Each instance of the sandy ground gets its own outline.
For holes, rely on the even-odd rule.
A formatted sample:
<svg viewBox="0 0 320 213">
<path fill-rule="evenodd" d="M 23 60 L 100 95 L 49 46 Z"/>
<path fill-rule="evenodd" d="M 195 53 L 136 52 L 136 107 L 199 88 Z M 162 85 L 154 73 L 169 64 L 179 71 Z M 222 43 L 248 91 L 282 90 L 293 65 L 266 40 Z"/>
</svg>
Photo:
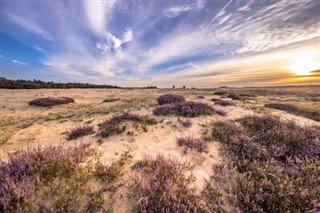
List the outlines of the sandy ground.
<svg viewBox="0 0 320 213">
<path fill-rule="evenodd" d="M 219 163 L 223 158 L 219 151 L 221 145 L 218 141 L 208 142 L 210 150 L 206 153 L 199 153 L 195 151 L 184 153 L 183 148 L 177 146 L 176 137 L 184 136 L 201 137 L 202 133 L 210 130 L 212 121 L 239 118 L 244 115 L 258 113 L 258 110 L 251 110 L 256 106 L 261 109 L 260 103 L 265 97 L 257 97 L 246 102 L 236 101 L 237 106 L 222 107 L 216 106 L 218 108 L 222 108 L 228 112 L 227 116 L 214 115 L 191 118 L 193 125 L 190 129 L 182 127 L 177 117 L 172 116 L 164 117 L 160 116 L 155 118 L 160 121 L 157 125 L 147 126 L 147 132 L 130 128 L 135 135 L 120 134 L 104 139 L 93 134 L 74 141 L 66 141 L 66 131 L 79 124 L 91 123 L 97 132 L 97 124 L 109 118 L 116 113 L 127 111 L 153 117 L 152 112 L 153 107 L 157 105 L 156 98 L 161 94 L 174 91 L 165 90 L 143 89 L 63 89 L 15 90 L 2 89 L 0 106 L 1 112 L 1 135 L 3 143 L 0 147 L 0 159 L 6 161 L 9 153 L 14 153 L 18 149 L 25 149 L 29 146 L 67 144 L 82 141 L 90 141 L 93 147 L 101 153 L 101 158 L 104 163 L 110 163 L 125 150 L 131 150 L 134 155 L 133 163 L 148 155 L 153 156 L 161 154 L 190 162 L 195 165 L 194 172 L 197 188 L 201 189 L 206 181 L 212 174 L 212 165 Z M 77 103 L 46 108 L 29 106 L 27 102 L 38 97 L 51 97 L 66 96 L 74 98 Z M 213 91 L 197 90 L 176 90 L 173 92 L 185 95 L 187 100 L 201 101 L 212 104 L 211 98 L 220 98 L 213 95 Z M 319 122 L 277 110 L 263 109 L 262 113 L 269 113 L 288 120 L 294 120 L 302 125 L 319 125 Z M 119 102 L 101 103 L 105 98 L 120 98 Z M 197 95 L 204 95 L 205 99 L 199 99 Z M 119 202 L 119 209 L 124 209 Z M 102 140 L 101 144 L 96 142 Z"/>
</svg>

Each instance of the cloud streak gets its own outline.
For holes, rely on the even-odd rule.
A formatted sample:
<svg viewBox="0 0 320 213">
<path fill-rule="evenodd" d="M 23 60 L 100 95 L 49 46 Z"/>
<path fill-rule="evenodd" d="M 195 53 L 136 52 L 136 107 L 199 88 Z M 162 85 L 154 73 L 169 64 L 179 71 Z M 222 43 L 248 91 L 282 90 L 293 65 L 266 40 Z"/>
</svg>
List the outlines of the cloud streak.
<svg viewBox="0 0 320 213">
<path fill-rule="evenodd" d="M 261 1 L 257 0 L 239 1 L 232 0 L 218 1 L 154 1 L 140 1 L 136 2 L 111 0 L 107 1 L 87 1 L 80 2 L 76 1 L 32 2 L 18 4 L 14 2 L 4 2 L 3 7 L 4 25 L 1 32 L 9 38 L 21 44 L 21 48 L 29 47 L 36 51 L 36 57 L 20 55 L 16 45 L 8 46 L 5 50 L 10 53 L 12 48 L 17 50 L 11 58 L 16 57 L 35 67 L 35 74 L 32 78 L 38 77 L 37 70 L 45 69 L 60 76 L 62 80 L 88 80 L 94 83 L 111 83 L 127 86 L 132 86 L 155 84 L 162 86 L 169 86 L 174 82 L 182 80 L 181 84 L 188 84 L 196 86 L 206 86 L 224 83 L 229 84 L 235 84 L 245 74 L 246 78 L 257 82 L 266 83 L 265 79 L 280 78 L 276 73 L 289 63 L 296 59 L 295 52 L 311 51 L 312 47 L 307 45 L 309 41 L 316 41 L 319 37 L 319 28 L 318 13 L 316 9 L 320 7 L 320 2 L 316 0 L 295 0 Z M 291 47 L 291 52 L 279 51 L 279 49 Z M 217 75 L 228 81 L 216 80 Z M 314 43 L 313 52 L 319 47 Z M 290 72 L 280 74 L 291 76 Z"/>
</svg>

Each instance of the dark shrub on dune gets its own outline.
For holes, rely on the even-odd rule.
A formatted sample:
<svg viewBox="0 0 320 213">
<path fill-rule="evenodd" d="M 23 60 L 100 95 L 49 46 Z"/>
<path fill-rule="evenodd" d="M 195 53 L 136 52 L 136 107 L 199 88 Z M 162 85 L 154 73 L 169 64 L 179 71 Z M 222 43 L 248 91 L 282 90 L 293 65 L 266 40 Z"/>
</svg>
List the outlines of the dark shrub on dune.
<svg viewBox="0 0 320 213">
<path fill-rule="evenodd" d="M 225 95 L 229 92 L 225 91 L 218 91 L 216 92 L 212 93 L 215 95 Z"/>
<path fill-rule="evenodd" d="M 217 113 L 213 107 L 205 103 L 188 101 L 188 102 L 181 103 L 175 104 L 169 104 L 161 105 L 157 107 L 153 110 L 153 114 L 158 116 L 163 115 L 176 115 L 186 117 L 196 117 L 202 115 L 211 115 Z M 227 114 L 220 111 L 219 112 L 218 114 L 223 113 L 221 114 Z"/>
<path fill-rule="evenodd" d="M 127 113 L 123 113 L 119 115 L 114 115 L 112 118 L 105 121 L 97 125 L 99 126 L 99 130 L 98 135 L 99 135 L 106 138 L 112 135 L 123 133 L 126 130 L 120 127 L 121 124 L 127 121 L 131 121 L 147 125 L 153 125 L 157 123 L 157 120 L 153 118 L 149 118 L 148 116 L 142 116 L 135 114 Z"/>
<path fill-rule="evenodd" d="M 217 105 L 226 106 L 236 106 L 236 104 L 231 101 L 219 99 L 212 98 L 214 99 L 210 99 Z"/>
<path fill-rule="evenodd" d="M 33 105 L 37 106 L 46 107 L 57 105 L 67 104 L 70 103 L 74 103 L 74 99 L 69 97 L 56 97 L 58 98 L 51 97 L 47 97 L 45 98 L 41 98 L 35 99 L 29 102 L 29 105 Z"/>
<path fill-rule="evenodd" d="M 192 101 L 188 102 L 177 104 L 176 113 L 179 115 L 186 117 L 195 117 L 201 115 L 210 115 L 215 113 L 215 111 L 213 107 L 205 103 L 197 102 L 190 102 Z"/>
<path fill-rule="evenodd" d="M 230 94 L 226 97 L 231 98 L 234 100 L 240 100 L 243 98 L 239 95 L 235 94 L 231 93 L 233 94 Z"/>
<path fill-rule="evenodd" d="M 187 149 L 195 149 L 199 152 L 204 152 L 208 150 L 208 147 L 207 142 L 201 139 L 194 138 L 192 137 L 180 137 L 182 138 L 177 138 L 177 145 L 179 146 L 183 146 Z"/>
<path fill-rule="evenodd" d="M 189 119 L 185 119 L 187 120 L 182 120 L 181 122 L 182 126 L 188 128 L 192 126 L 192 121 Z"/>
<path fill-rule="evenodd" d="M 88 124 L 80 126 L 70 129 L 68 132 L 68 137 L 67 135 L 68 140 L 76 139 L 80 137 L 82 137 L 86 135 L 88 135 L 92 133 L 93 133 L 93 126 L 87 125 Z"/>
<path fill-rule="evenodd" d="M 158 106 L 153 109 L 153 114 L 157 116 L 173 114 L 174 113 L 176 109 L 176 105 L 174 104 L 166 104 Z"/>
<path fill-rule="evenodd" d="M 290 112 L 297 111 L 298 109 L 297 107 L 291 104 L 287 104 L 275 103 L 268 103 L 270 104 L 265 104 L 266 107 L 276 109 L 285 111 Z"/>
<path fill-rule="evenodd" d="M 185 97 L 181 95 L 173 94 L 166 94 L 159 96 L 157 99 L 157 101 L 159 105 L 170 104 L 174 104 L 178 103 L 185 102 Z"/>
</svg>

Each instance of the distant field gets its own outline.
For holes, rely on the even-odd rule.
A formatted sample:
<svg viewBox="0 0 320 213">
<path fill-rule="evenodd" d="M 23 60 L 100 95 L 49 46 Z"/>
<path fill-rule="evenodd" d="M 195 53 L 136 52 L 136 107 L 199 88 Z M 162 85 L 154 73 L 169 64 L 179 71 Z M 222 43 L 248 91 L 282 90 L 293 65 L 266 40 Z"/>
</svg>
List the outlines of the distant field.
<svg viewBox="0 0 320 213">
<path fill-rule="evenodd" d="M 54 211 L 76 211 L 80 209 L 84 212 L 157 212 L 164 205 L 168 205 L 172 212 L 183 207 L 190 212 L 233 212 L 237 209 L 247 212 L 320 212 L 319 193 L 320 139 L 320 86 L 297 86 L 293 87 L 251 88 L 187 89 L 51 89 L 14 90 L 1 89 L 0 160 L 0 176 L 8 178 L 0 183 L 0 212 L 40 211 L 47 209 Z M 32 100 L 47 97 L 66 97 L 74 99 L 66 104 L 44 107 L 27 104 Z M 182 95 L 186 101 L 160 107 L 157 98 L 164 94 L 175 94 Z"/>
</svg>

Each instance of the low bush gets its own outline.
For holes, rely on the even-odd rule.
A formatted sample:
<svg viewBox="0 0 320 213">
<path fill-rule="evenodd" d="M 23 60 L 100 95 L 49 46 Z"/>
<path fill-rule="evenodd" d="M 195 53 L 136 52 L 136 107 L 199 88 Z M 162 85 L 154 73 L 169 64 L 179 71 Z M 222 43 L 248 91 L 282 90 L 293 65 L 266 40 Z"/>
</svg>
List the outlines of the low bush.
<svg viewBox="0 0 320 213">
<path fill-rule="evenodd" d="M 234 100 L 242 100 L 242 97 L 239 95 L 231 93 L 232 94 L 227 95 L 228 98 L 232 98 Z"/>
<path fill-rule="evenodd" d="M 287 104 L 275 103 L 268 103 L 270 104 L 265 104 L 266 107 L 271 108 L 272 108 L 285 111 L 290 112 L 292 112 L 297 110 L 299 109 L 295 106 L 291 104 Z"/>
<path fill-rule="evenodd" d="M 54 146 L 32 148 L 22 151 L 18 151 L 17 154 L 10 154 L 7 162 L 0 161 L 0 210 L 6 212 L 41 212 L 47 209 L 54 212 L 77 211 L 83 200 L 78 197 L 80 192 L 85 189 L 80 185 L 85 181 L 86 176 L 82 171 L 82 164 L 92 152 L 88 148 L 88 144 L 82 144 L 78 146 L 72 146 L 66 147 L 60 146 L 52 147 Z M 68 184 L 64 184 L 67 179 Z"/>
<path fill-rule="evenodd" d="M 212 93 L 215 95 L 225 95 L 229 93 L 226 91 L 218 91 L 216 92 Z"/>
<path fill-rule="evenodd" d="M 103 102 L 103 103 L 114 102 L 120 100 L 119 98 L 106 98 L 108 99 L 104 99 Z"/>
<path fill-rule="evenodd" d="M 220 109 L 216 108 L 215 111 L 215 113 L 221 115 L 222 116 L 226 116 L 227 114 L 227 112 L 222 109 Z"/>
<path fill-rule="evenodd" d="M 185 119 L 187 120 L 182 120 L 181 122 L 182 126 L 188 128 L 192 126 L 192 121 L 189 119 Z"/>
<path fill-rule="evenodd" d="M 197 102 L 193 102 L 189 101 L 189 102 L 180 103 L 176 104 L 167 104 L 156 107 L 153 111 L 153 114 L 158 116 L 161 115 L 175 115 L 187 117 L 194 117 L 202 115 L 210 115 L 215 113 L 215 109 L 211 106 L 205 103 Z"/>
<path fill-rule="evenodd" d="M 99 135 L 106 138 L 112 135 L 123 133 L 126 130 L 122 127 L 121 129 L 121 125 L 125 122 L 130 121 L 139 123 L 147 125 L 152 125 L 157 124 L 157 120 L 153 118 L 149 118 L 148 116 L 142 116 L 134 114 L 128 113 L 123 113 L 119 115 L 115 115 L 110 119 L 109 119 L 99 124 L 98 123 L 99 129 L 98 135 Z"/>
<path fill-rule="evenodd" d="M 154 213 L 177 212 L 207 212 L 205 206 L 204 206 L 200 196 L 196 194 L 196 189 L 193 185 L 195 179 L 194 178 L 191 173 L 192 168 L 189 164 L 180 162 L 174 159 L 165 159 L 163 156 L 159 155 L 155 158 L 157 159 L 147 158 L 139 163 L 139 167 L 136 167 L 138 174 L 134 180 L 134 183 L 128 195 L 138 201 L 134 205 L 134 212 L 147 212 Z"/>
<path fill-rule="evenodd" d="M 181 95 L 173 94 L 166 94 L 159 96 L 157 99 L 158 104 L 160 105 L 169 104 L 173 104 L 185 102 L 185 97 Z"/>
<path fill-rule="evenodd" d="M 74 99 L 69 97 L 60 97 L 56 98 L 52 97 L 47 97 L 45 98 L 41 98 L 35 99 L 29 102 L 29 105 L 33 105 L 37 106 L 46 107 L 57 105 L 67 104 L 70 103 L 74 103 Z"/>
<path fill-rule="evenodd" d="M 219 99 L 211 99 L 216 105 L 227 106 L 236 106 L 236 104 L 231 101 Z"/>
<path fill-rule="evenodd" d="M 208 148 L 207 142 L 201 139 L 199 139 L 191 137 L 179 137 L 181 138 L 177 138 L 177 145 L 179 146 L 183 146 L 187 149 L 185 150 L 186 152 L 188 148 L 191 149 L 195 149 L 199 152 L 205 152 L 209 149 Z"/>
<path fill-rule="evenodd" d="M 177 106 L 174 104 L 166 104 L 158 106 L 153 109 L 153 114 L 157 116 L 167 115 L 172 114 L 176 111 Z"/>
<path fill-rule="evenodd" d="M 283 121 L 276 117 L 265 115 L 261 116 L 253 115 L 241 117 L 235 123 L 231 121 L 214 123 L 212 133 L 213 137 L 219 139 L 224 145 L 225 152 L 230 160 L 229 168 L 235 168 L 235 172 L 231 172 L 227 178 L 231 181 L 226 184 L 222 182 L 218 183 L 210 183 L 211 185 L 224 184 L 226 188 L 222 190 L 230 193 L 226 206 L 230 204 L 244 212 L 315 212 L 319 210 L 319 196 L 320 192 L 318 176 L 319 176 L 320 156 L 320 132 L 318 126 L 306 126 L 302 127 L 291 121 Z"/>
<path fill-rule="evenodd" d="M 320 113 L 316 111 L 311 111 L 306 109 L 300 108 L 296 106 L 291 104 L 273 103 L 268 103 L 270 104 L 265 104 L 265 107 L 276 109 L 288 112 L 289 113 L 294 114 L 296 115 L 305 117 L 316 121 L 320 121 Z"/>
<path fill-rule="evenodd" d="M 203 96 L 197 96 L 198 99 L 205 99 L 205 97 Z"/>
<path fill-rule="evenodd" d="M 76 139 L 80 137 L 81 137 L 92 134 L 93 132 L 93 126 L 86 124 L 85 125 L 81 125 L 76 127 L 69 130 L 68 131 L 67 139 L 69 140 Z"/>
</svg>

